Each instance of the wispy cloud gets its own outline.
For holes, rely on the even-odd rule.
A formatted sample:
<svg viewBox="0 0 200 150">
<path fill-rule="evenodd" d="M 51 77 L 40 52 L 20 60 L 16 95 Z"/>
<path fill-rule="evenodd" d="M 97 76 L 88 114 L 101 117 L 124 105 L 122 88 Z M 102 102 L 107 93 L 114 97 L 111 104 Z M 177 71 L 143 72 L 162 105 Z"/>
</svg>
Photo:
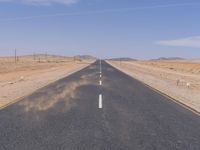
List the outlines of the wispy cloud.
<svg viewBox="0 0 200 150">
<path fill-rule="evenodd" d="M 156 44 L 167 46 L 176 46 L 187 47 L 200 48 L 200 36 L 194 36 L 192 37 L 184 38 L 172 40 L 165 40 L 156 42 Z"/>
<path fill-rule="evenodd" d="M 92 11 L 77 12 L 67 13 L 61 13 L 45 15 L 32 16 L 28 16 L 12 18 L 1 19 L 0 22 L 9 21 L 25 20 L 45 18 L 54 17 L 71 16 L 83 15 L 88 14 L 93 14 L 110 13 L 116 13 L 132 11 L 149 10 L 154 9 L 165 8 L 176 7 L 193 6 L 200 5 L 200 2 L 196 2 L 194 3 L 182 3 L 163 5 L 148 6 L 140 7 L 136 7 L 124 8 L 112 9 L 108 9 Z M 68 5 L 71 4 L 78 2 L 80 0 L 0 0 L 0 2 L 6 2 L 4 1 L 10 2 L 14 2 L 18 1 L 30 4 L 38 4 L 48 5 L 54 3 L 60 3 Z"/>
<path fill-rule="evenodd" d="M 0 0 L 0 2 L 17 2 L 26 4 L 37 5 L 50 5 L 54 3 L 62 4 L 67 5 L 68 5 L 78 2 L 78 0 Z"/>
</svg>

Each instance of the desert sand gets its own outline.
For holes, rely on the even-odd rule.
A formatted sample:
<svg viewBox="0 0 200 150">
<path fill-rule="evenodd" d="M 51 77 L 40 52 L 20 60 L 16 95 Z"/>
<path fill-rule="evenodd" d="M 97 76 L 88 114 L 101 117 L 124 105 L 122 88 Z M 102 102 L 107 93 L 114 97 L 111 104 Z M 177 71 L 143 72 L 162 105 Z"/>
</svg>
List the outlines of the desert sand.
<svg viewBox="0 0 200 150">
<path fill-rule="evenodd" d="M 77 58 L 71 57 L 67 57 L 44 55 L 35 55 L 33 56 L 21 56 L 16 59 L 13 57 L 0 57 L 0 108 L 3 108 L 17 101 L 24 96 L 28 95 L 36 90 L 49 84 L 68 75 L 81 69 L 91 64 L 95 60 L 84 60 Z"/>
<path fill-rule="evenodd" d="M 136 79 L 137 79 L 150 86 L 173 98 L 180 103 L 181 103 L 189 107 L 193 110 L 200 112 L 200 62 L 196 61 L 193 61 L 175 60 L 173 61 L 124 61 L 120 63 L 120 61 L 108 61 L 110 64 L 129 75 Z"/>
</svg>

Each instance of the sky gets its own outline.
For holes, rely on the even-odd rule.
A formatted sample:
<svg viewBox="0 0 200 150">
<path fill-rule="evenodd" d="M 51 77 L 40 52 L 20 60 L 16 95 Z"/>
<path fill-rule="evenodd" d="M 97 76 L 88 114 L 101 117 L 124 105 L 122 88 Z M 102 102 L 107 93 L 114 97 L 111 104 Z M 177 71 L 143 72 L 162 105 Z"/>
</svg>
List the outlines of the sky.
<svg viewBox="0 0 200 150">
<path fill-rule="evenodd" d="M 14 49 L 16 48 L 19 55 L 38 53 L 45 53 L 70 56 L 77 55 L 92 55 L 100 58 L 123 57 L 130 57 L 140 59 L 148 59 L 162 57 L 173 57 L 196 58 L 200 58 L 200 1 L 198 0 L 0 0 L 0 56 L 10 55 L 14 55 Z"/>
</svg>

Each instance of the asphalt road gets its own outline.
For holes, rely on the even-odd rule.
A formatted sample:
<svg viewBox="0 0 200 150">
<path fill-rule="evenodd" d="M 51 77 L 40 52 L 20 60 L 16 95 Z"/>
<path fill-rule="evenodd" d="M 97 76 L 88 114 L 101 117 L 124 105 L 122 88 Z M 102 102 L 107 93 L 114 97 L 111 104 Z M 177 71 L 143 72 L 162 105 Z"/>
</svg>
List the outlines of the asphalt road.
<svg viewBox="0 0 200 150">
<path fill-rule="evenodd" d="M 102 60 L 102 85 L 99 85 L 100 71 L 100 62 L 98 61 L 88 67 L 76 73 L 58 81 L 38 91 L 16 103 L 0 111 L 0 150 L 200 150 L 200 117 L 192 112 L 186 109 L 147 87 L 138 81 L 133 79 L 112 67 Z M 99 110 L 99 95 L 102 94 L 102 108 Z"/>
</svg>

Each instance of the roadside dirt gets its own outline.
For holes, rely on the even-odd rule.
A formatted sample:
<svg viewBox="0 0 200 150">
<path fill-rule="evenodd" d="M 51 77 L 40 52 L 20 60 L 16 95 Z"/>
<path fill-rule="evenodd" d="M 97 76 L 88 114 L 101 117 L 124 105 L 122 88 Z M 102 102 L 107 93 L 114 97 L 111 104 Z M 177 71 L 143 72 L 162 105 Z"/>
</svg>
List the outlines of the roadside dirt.
<svg viewBox="0 0 200 150">
<path fill-rule="evenodd" d="M 92 60 L 74 60 L 74 58 L 69 58 L 46 56 L 40 56 L 40 60 L 37 55 L 37 59 L 33 59 L 32 57 L 26 57 L 21 57 L 17 59 L 19 59 L 16 64 L 13 58 L 8 58 L 10 57 L 4 58 L 0 58 L 0 108 L 2 108 L 18 99 L 35 91 L 36 90 L 53 82 L 68 75 L 85 67 L 93 62 Z"/>
<path fill-rule="evenodd" d="M 199 112 L 200 112 L 200 63 L 196 62 L 182 61 L 126 61 L 120 63 L 119 61 L 109 61 L 110 64 L 122 71 L 141 81 L 154 88 L 172 97 L 182 103 Z"/>
</svg>

